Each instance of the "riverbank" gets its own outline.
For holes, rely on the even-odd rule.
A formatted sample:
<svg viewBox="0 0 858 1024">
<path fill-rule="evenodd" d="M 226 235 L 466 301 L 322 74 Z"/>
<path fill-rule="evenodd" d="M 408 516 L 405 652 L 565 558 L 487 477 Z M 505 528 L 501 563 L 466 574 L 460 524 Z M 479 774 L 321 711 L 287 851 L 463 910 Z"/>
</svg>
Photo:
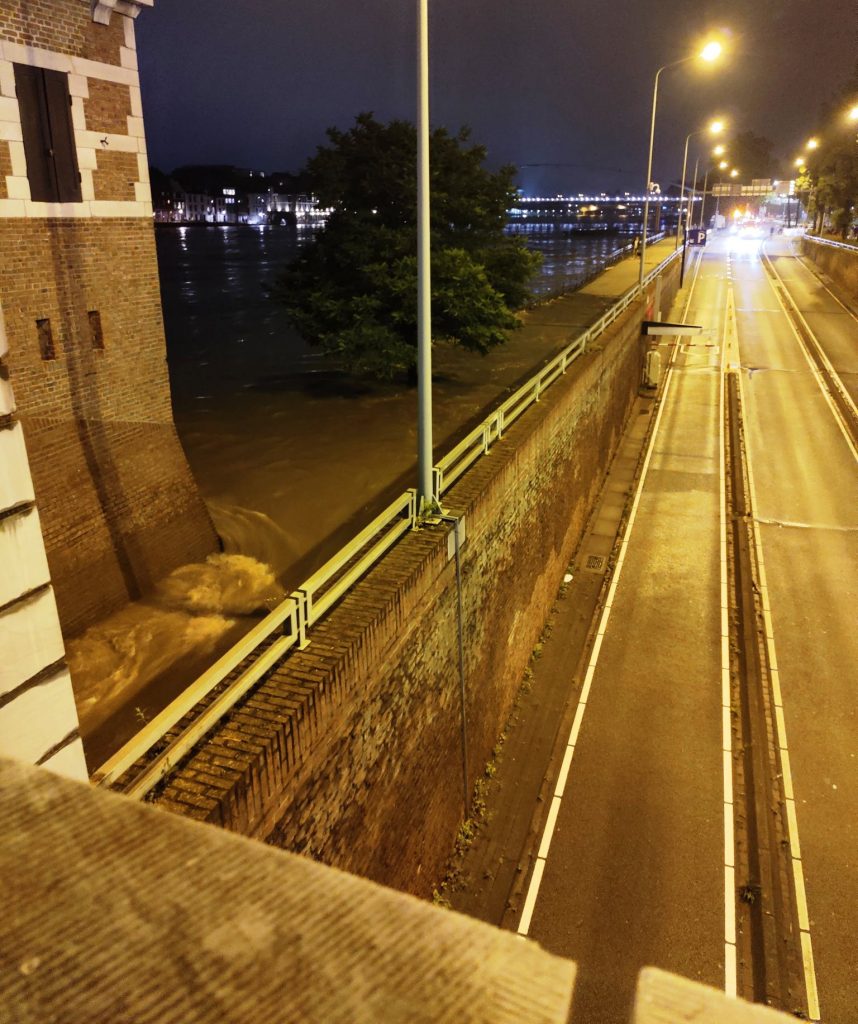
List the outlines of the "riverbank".
<svg viewBox="0 0 858 1024">
<path fill-rule="evenodd" d="M 303 371 L 264 370 L 236 389 L 205 388 L 196 400 L 174 408 L 177 430 L 228 553 L 253 558 L 255 569 L 226 562 L 215 580 L 209 566 L 186 566 L 176 586 L 128 608 L 68 644 L 89 767 L 96 767 L 259 618 L 247 612 L 265 606 L 274 577 L 279 590 L 292 591 L 342 546 L 391 499 L 413 484 L 416 471 L 416 390 L 403 385 L 359 384 L 324 368 L 318 361 L 312 371 L 304 360 Z M 481 358 L 450 346 L 438 346 L 434 354 L 433 397 L 436 458 L 444 452 L 637 281 L 637 260 L 624 260 L 569 296 L 542 304 L 523 315 L 523 325 L 504 346 Z M 664 241 L 648 249 L 647 267 L 653 267 L 672 251 L 673 241 Z"/>
</svg>

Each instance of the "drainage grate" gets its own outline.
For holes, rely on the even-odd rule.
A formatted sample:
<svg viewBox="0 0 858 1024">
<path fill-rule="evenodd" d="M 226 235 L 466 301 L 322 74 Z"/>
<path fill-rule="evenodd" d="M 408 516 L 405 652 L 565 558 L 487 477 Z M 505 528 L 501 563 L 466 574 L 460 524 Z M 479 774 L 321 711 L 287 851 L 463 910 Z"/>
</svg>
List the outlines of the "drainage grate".
<svg viewBox="0 0 858 1024">
<path fill-rule="evenodd" d="M 605 564 L 605 556 L 591 555 L 587 557 L 585 568 L 590 571 L 600 572 L 604 570 Z"/>
</svg>

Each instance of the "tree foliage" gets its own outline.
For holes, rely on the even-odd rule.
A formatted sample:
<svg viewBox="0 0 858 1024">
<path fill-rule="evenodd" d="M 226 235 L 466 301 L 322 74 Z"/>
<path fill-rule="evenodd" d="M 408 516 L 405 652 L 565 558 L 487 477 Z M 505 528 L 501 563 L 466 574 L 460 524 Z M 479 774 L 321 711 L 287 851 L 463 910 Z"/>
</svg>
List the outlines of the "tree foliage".
<svg viewBox="0 0 858 1024">
<path fill-rule="evenodd" d="M 826 111 L 822 128 L 818 135 L 819 147 L 809 154 L 807 167 L 796 186 L 807 192 L 809 197 L 808 209 L 814 220 L 814 230 L 821 230 L 826 220 L 845 239 L 855 217 L 858 204 L 858 124 L 847 117 L 846 111 L 858 104 L 858 61 L 854 70 L 842 89 Z"/>
<path fill-rule="evenodd" d="M 320 203 L 333 211 L 313 241 L 304 248 L 282 277 L 278 292 L 300 334 L 348 369 L 388 379 L 401 371 L 412 372 L 416 359 L 417 309 L 417 260 L 416 129 L 406 121 L 379 122 L 370 114 L 361 114 L 350 131 L 328 130 L 329 145 L 320 147 L 305 169 Z M 481 354 L 504 342 L 507 332 L 519 325 L 514 311 L 521 308 L 529 296 L 528 283 L 539 261 L 517 239 L 504 234 L 506 213 L 515 194 L 511 166 L 492 172 L 485 167 L 485 147 L 470 144 L 466 129 L 453 136 L 442 128 L 432 131 L 430 142 L 433 339 L 453 342 Z"/>
</svg>

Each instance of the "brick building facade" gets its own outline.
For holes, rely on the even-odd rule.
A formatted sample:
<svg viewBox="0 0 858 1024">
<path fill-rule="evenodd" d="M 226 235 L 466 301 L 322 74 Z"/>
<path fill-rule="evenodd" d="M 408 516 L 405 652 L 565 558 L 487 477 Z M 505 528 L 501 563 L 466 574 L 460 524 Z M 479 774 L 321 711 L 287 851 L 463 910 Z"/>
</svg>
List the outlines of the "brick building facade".
<svg viewBox="0 0 858 1024">
<path fill-rule="evenodd" d="M 0 644 L 5 652 L 21 630 L 8 628 L 11 614 L 24 624 L 34 588 L 55 598 L 63 634 L 68 637 L 142 593 L 176 565 L 203 559 L 217 544 L 211 522 L 193 481 L 172 422 L 133 19 L 154 0 L 6 0 L 0 7 L 0 309 L 5 327 L 0 343 L 0 383 L 5 387 L 0 416 L 0 445 L 7 472 L 24 449 L 14 438 L 26 437 L 33 497 L 12 487 L 4 499 L 0 475 L 0 543 L 28 563 L 38 556 L 15 548 L 21 518 L 39 514 L 49 570 L 16 584 L 0 603 Z M 8 657 L 0 685 L 0 746 L 8 750 L 3 720 L 17 700 L 45 688 L 9 666 L 17 659 Z M 37 676 L 56 664 L 64 672 L 61 655 L 38 667 Z"/>
</svg>

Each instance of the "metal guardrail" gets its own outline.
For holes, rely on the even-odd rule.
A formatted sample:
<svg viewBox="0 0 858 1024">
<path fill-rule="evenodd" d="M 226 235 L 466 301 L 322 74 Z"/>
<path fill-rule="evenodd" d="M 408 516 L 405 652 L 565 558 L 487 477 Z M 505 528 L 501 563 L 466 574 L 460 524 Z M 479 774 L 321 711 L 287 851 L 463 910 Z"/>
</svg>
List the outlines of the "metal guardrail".
<svg viewBox="0 0 858 1024">
<path fill-rule="evenodd" d="M 115 785 L 141 759 L 151 755 L 151 759 L 122 791 L 140 799 L 150 792 L 278 661 L 293 647 L 307 645 L 307 632 L 365 575 L 404 534 L 419 524 L 419 510 L 416 490 L 410 489 L 395 500 L 347 544 L 93 773 L 90 782 L 101 787 Z M 503 436 L 506 429 L 578 358 L 597 337 L 633 303 L 641 291 L 637 283 L 616 301 L 595 323 L 585 330 L 459 442 L 433 467 L 433 485 L 438 499 Z M 644 289 L 680 254 L 675 250 L 644 277 Z M 183 728 L 181 722 L 200 702 L 207 702 L 202 712 Z M 227 678 L 258 651 L 258 656 L 233 680 Z M 177 735 L 164 742 L 172 731 Z"/>
<path fill-rule="evenodd" d="M 853 253 L 858 252 L 858 244 L 854 243 L 849 243 L 839 242 L 827 239 L 805 232 L 804 237 L 818 244 L 824 245 L 849 251 Z"/>
</svg>

